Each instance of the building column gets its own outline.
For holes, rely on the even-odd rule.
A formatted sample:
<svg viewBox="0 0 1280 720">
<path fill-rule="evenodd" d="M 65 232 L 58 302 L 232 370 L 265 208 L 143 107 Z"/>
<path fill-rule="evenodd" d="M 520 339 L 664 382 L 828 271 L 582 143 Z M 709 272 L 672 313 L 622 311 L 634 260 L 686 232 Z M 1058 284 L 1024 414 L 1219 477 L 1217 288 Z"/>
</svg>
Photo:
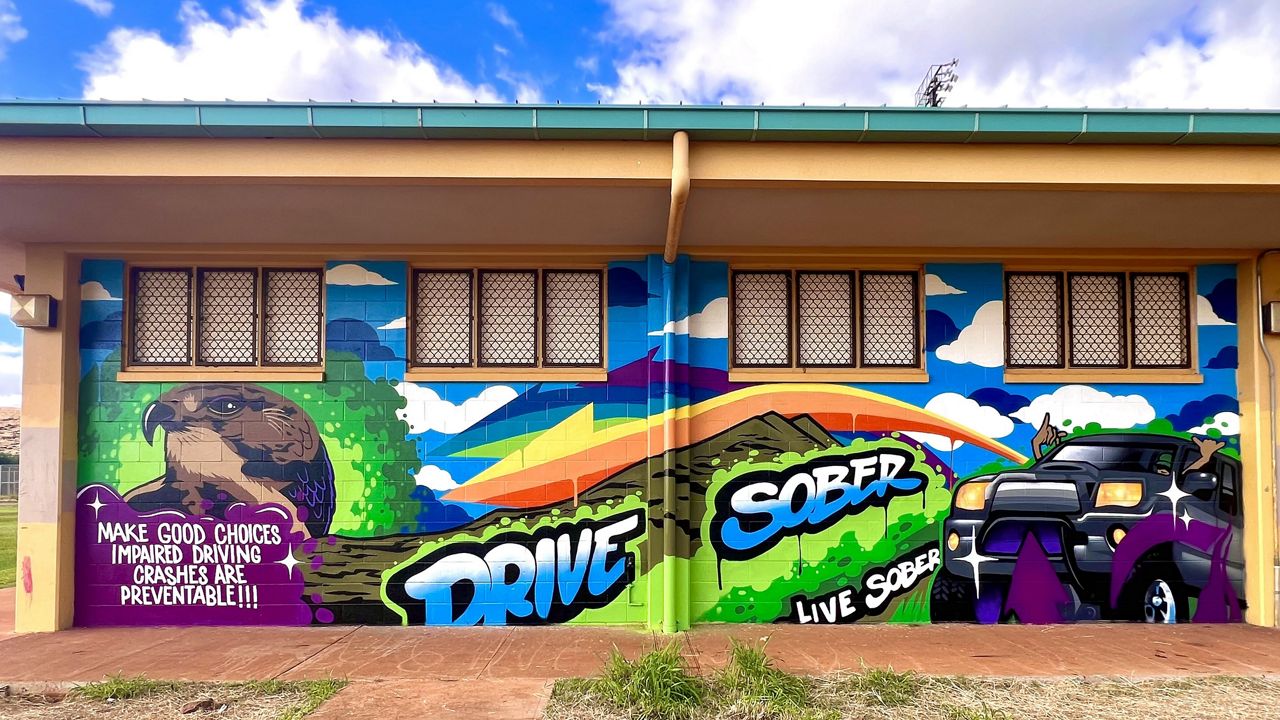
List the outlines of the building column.
<svg viewBox="0 0 1280 720">
<path fill-rule="evenodd" d="M 25 293 L 50 294 L 57 304 L 55 329 L 26 329 L 24 336 L 17 555 L 16 631 L 21 632 L 53 631 L 70 627 L 73 620 L 74 576 L 74 504 L 76 477 L 79 369 L 78 346 L 79 283 L 77 265 L 61 250 L 29 245 L 26 251 Z"/>
<path fill-rule="evenodd" d="M 1245 586 L 1247 607 L 1244 619 L 1250 624 L 1280 626 L 1280 618 L 1277 614 L 1277 577 L 1280 573 L 1280 548 L 1277 544 L 1277 517 L 1280 512 L 1276 497 L 1276 462 L 1278 438 L 1273 434 L 1271 375 L 1267 360 L 1260 345 L 1260 338 L 1270 353 L 1275 372 L 1280 373 L 1280 336 L 1261 334 L 1258 315 L 1261 303 L 1280 299 L 1280 255 L 1270 255 L 1263 259 L 1259 284 L 1259 263 L 1252 261 L 1238 265 L 1238 333 L 1239 355 L 1238 382 L 1240 398 L 1241 430 L 1241 454 L 1245 480 L 1242 493 L 1244 517 Z"/>
</svg>

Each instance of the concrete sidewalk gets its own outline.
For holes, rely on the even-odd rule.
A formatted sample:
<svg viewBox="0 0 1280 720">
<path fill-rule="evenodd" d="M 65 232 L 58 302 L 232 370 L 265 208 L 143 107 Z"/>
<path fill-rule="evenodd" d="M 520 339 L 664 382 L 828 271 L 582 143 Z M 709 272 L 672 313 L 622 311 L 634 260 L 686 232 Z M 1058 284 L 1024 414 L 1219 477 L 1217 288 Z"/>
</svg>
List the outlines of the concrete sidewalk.
<svg viewBox="0 0 1280 720">
<path fill-rule="evenodd" d="M 475 628 L 359 627 L 98 628 L 34 635 L 0 635 L 0 683 L 58 683 L 96 681 L 110 674 L 143 675 L 157 679 L 228 681 L 276 678 L 289 680 L 337 677 L 357 681 L 314 717 L 356 717 L 376 707 L 379 720 L 422 716 L 423 710 L 466 709 L 468 718 L 537 717 L 554 678 L 595 674 L 612 647 L 631 657 L 670 641 L 668 637 L 631 629 L 585 627 Z M 1280 675 L 1280 631 L 1240 625 L 1200 626 L 1092 625 L 1068 626 L 708 626 L 677 636 L 689 665 L 705 671 L 725 663 L 730 639 L 768 641 L 768 650 L 782 668 L 812 675 L 876 665 L 933 674 L 1028 676 L 1124 675 L 1131 677 L 1206 675 Z M 0 607 L 12 607 L 12 600 L 0 593 Z"/>
</svg>

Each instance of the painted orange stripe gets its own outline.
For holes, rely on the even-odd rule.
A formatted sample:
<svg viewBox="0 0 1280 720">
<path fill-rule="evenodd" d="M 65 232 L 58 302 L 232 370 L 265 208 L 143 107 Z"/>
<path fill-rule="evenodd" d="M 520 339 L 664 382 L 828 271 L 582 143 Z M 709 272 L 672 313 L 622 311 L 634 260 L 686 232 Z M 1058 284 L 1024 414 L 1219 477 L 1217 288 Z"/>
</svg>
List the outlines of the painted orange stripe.
<svg viewBox="0 0 1280 720">
<path fill-rule="evenodd" d="M 829 431 L 923 432 L 939 435 L 973 444 L 1019 464 L 1027 458 L 1002 444 L 937 415 L 884 396 L 845 389 L 835 390 L 775 388 L 769 393 L 760 392 L 760 388 L 751 388 L 689 407 L 687 416 L 674 418 L 674 437 L 687 438 L 684 446 L 697 444 L 751 418 L 771 412 L 791 418 L 810 414 Z M 663 451 L 663 427 L 660 416 L 653 416 L 647 429 L 556 459 L 510 473 L 465 484 L 447 493 L 444 499 L 519 508 L 536 508 L 573 498 L 627 467 Z"/>
</svg>

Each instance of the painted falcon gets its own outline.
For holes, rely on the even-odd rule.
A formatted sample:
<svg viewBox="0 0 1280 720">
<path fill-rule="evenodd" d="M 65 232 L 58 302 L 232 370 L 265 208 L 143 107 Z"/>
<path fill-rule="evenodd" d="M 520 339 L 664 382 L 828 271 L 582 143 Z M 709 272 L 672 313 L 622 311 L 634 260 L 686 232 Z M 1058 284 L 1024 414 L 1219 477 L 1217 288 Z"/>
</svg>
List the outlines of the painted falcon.
<svg viewBox="0 0 1280 720">
<path fill-rule="evenodd" d="M 314 422 L 296 403 L 276 393 L 254 385 L 236 384 L 188 384 L 166 391 L 143 411 L 142 430 L 146 441 L 153 444 L 157 429 L 164 429 L 165 474 L 129 492 L 124 499 L 136 508 L 179 507 L 194 515 L 224 516 L 227 508 L 238 501 L 251 505 L 274 503 L 292 512 L 295 531 L 314 537 L 326 534 L 334 513 L 335 481 L 332 465 Z"/>
</svg>

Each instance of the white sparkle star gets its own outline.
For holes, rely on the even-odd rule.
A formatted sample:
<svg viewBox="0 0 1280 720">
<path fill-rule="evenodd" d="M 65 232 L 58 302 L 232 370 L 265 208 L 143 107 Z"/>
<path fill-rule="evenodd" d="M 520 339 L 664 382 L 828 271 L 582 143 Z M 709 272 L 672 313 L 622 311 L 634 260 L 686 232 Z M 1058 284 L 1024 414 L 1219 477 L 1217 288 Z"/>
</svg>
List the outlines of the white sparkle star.
<svg viewBox="0 0 1280 720">
<path fill-rule="evenodd" d="M 1172 514 L 1176 525 L 1178 518 L 1179 503 L 1185 498 L 1190 496 L 1190 494 L 1182 491 L 1178 485 L 1175 478 L 1170 477 L 1170 488 L 1161 493 L 1156 494 L 1166 498 L 1170 501 Z"/>
<path fill-rule="evenodd" d="M 1186 509 L 1184 509 L 1182 515 L 1178 518 L 1183 521 L 1185 527 L 1188 529 L 1192 520 L 1192 517 Z"/>
<path fill-rule="evenodd" d="M 286 567 L 288 571 L 290 580 L 292 576 L 293 569 L 300 563 L 294 556 L 291 544 L 286 555 L 283 559 L 275 562 Z"/>
<path fill-rule="evenodd" d="M 973 571 L 973 575 L 975 590 L 975 597 L 980 597 L 980 581 L 979 568 L 982 563 L 992 560 L 991 558 L 978 552 L 976 538 L 976 527 L 971 530 L 971 544 L 969 552 L 964 556 L 957 558 L 960 561 L 970 565 Z"/>
<path fill-rule="evenodd" d="M 96 519 L 101 508 L 106 506 L 106 504 L 101 502 L 100 497 L 100 493 L 96 493 L 95 496 L 94 501 L 88 504 L 88 506 L 93 508 L 95 513 L 95 517 Z"/>
</svg>

